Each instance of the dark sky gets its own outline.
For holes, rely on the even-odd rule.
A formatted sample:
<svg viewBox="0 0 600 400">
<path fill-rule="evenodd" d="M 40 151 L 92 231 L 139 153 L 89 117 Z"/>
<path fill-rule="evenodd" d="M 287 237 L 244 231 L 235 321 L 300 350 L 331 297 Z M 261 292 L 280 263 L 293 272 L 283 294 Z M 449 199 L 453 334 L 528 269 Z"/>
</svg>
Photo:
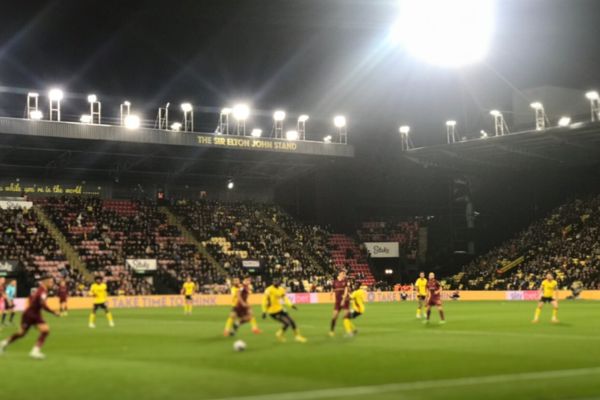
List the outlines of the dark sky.
<svg viewBox="0 0 600 400">
<path fill-rule="evenodd" d="M 491 108 L 509 108 L 511 89 L 550 84 L 586 89 L 600 86 L 600 0 L 497 0 L 497 25 L 491 52 L 483 64 L 456 70 L 434 68 L 413 60 L 400 49 L 385 48 L 382 43 L 396 15 L 396 2 L 377 0 L 247 0 L 133 1 L 58 0 L 45 2 L 11 1 L 0 14 L 0 114 L 22 116 L 27 90 L 44 92 L 50 85 L 59 85 L 70 94 L 64 103 L 65 114 L 74 118 L 85 111 L 85 95 L 93 91 L 102 99 L 106 116 L 115 116 L 119 102 L 128 98 L 146 119 L 153 119 L 158 105 L 170 101 L 175 104 L 187 99 L 198 108 L 196 128 L 211 130 L 216 126 L 218 108 L 245 99 L 255 110 L 263 110 L 265 117 L 255 117 L 251 123 L 269 131 L 271 110 L 282 107 L 292 114 L 311 114 L 309 129 L 315 137 L 322 137 L 330 127 L 331 116 L 339 112 L 347 115 L 351 140 L 396 137 L 397 127 L 402 122 L 412 125 L 417 144 L 441 140 L 444 120 L 451 118 L 468 123 L 466 130 L 475 132 L 491 123 L 486 112 Z"/>
</svg>

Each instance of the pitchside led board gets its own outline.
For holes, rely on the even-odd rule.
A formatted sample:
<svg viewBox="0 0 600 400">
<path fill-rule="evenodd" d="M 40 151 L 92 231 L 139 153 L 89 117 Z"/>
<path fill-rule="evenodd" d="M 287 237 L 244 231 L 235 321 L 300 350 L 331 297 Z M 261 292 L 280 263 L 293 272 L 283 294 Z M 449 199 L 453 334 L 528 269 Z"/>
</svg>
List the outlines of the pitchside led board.
<svg viewBox="0 0 600 400">
<path fill-rule="evenodd" d="M 372 259 L 373 258 L 399 258 L 399 242 L 366 242 L 365 245 Z"/>
</svg>

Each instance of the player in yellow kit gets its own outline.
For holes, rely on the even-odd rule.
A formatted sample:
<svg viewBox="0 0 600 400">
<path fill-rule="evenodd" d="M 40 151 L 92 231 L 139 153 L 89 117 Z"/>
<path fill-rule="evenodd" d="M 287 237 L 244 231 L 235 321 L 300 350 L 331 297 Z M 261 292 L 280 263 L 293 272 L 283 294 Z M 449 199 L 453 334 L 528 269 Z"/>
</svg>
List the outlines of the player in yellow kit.
<svg viewBox="0 0 600 400">
<path fill-rule="evenodd" d="M 367 292 L 360 284 L 356 284 L 356 289 L 350 295 L 350 310 L 346 314 L 343 322 L 347 337 L 352 337 L 358 333 L 356 328 L 352 321 L 365 313 L 365 302 L 367 298 Z"/>
<path fill-rule="evenodd" d="M 104 310 L 110 327 L 114 327 L 114 323 L 112 315 L 109 310 L 106 304 L 108 297 L 107 285 L 106 284 L 101 276 L 97 276 L 95 279 L 95 283 L 91 285 L 89 293 L 94 299 L 93 302 L 93 308 L 92 312 L 89 317 L 89 328 L 95 328 L 96 313 L 99 308 Z"/>
<path fill-rule="evenodd" d="M 416 314 L 416 318 L 418 319 L 422 318 L 423 314 L 423 308 L 425 304 L 425 300 L 427 296 L 427 283 L 428 281 L 425 277 L 425 273 L 420 271 L 419 277 L 416 281 L 414 287 L 415 287 L 417 302 L 418 300 L 418 306 Z"/>
<path fill-rule="evenodd" d="M 264 320 L 267 314 L 272 318 L 280 322 L 284 326 L 276 332 L 276 336 L 279 341 L 284 342 L 285 339 L 284 334 L 290 326 L 294 332 L 295 341 L 302 343 L 304 343 L 308 340 L 301 335 L 294 320 L 288 315 L 282 304 L 283 301 L 286 306 L 297 309 L 286 296 L 286 292 L 278 279 L 274 279 L 272 285 L 265 290 L 263 299 L 262 308 L 263 314 L 262 316 Z"/>
<path fill-rule="evenodd" d="M 196 291 L 196 284 L 192 280 L 191 276 L 186 276 L 186 280 L 182 286 L 181 293 L 184 297 L 184 315 L 192 315 L 193 300 L 193 296 Z"/>
<path fill-rule="evenodd" d="M 233 278 L 231 291 L 232 293 L 232 308 L 225 325 L 224 336 L 234 336 L 241 325 L 248 322 L 250 323 L 254 334 L 258 334 L 263 333 L 259 328 L 249 303 L 249 297 L 252 291 L 251 278 L 248 276 L 243 279 L 241 285 L 239 278 Z"/>
<path fill-rule="evenodd" d="M 541 297 L 536 308 L 534 318 L 532 322 L 535 323 L 539 322 L 539 317 L 541 313 L 542 308 L 545 303 L 551 303 L 553 307 L 552 314 L 552 322 L 557 323 L 559 322 L 557 318 L 558 310 L 558 284 L 551 273 L 548 273 L 545 280 L 541 283 L 540 289 L 541 293 Z"/>
</svg>

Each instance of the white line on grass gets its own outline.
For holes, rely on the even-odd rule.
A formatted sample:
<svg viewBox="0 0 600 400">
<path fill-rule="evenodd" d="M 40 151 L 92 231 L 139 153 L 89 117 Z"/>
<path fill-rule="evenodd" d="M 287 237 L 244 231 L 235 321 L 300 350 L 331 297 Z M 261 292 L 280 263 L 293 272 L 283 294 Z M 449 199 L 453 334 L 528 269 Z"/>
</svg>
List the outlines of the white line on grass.
<svg viewBox="0 0 600 400">
<path fill-rule="evenodd" d="M 323 399 L 339 397 L 373 395 L 397 392 L 429 389 L 484 385 L 546 379 L 561 379 L 589 375 L 600 374 L 600 367 L 590 367 L 592 368 L 571 369 L 496 375 L 492 375 L 477 377 L 469 377 L 424 381 L 407 382 L 368 386 L 347 387 L 272 394 L 233 397 L 221 398 L 217 400 L 308 400 Z"/>
</svg>

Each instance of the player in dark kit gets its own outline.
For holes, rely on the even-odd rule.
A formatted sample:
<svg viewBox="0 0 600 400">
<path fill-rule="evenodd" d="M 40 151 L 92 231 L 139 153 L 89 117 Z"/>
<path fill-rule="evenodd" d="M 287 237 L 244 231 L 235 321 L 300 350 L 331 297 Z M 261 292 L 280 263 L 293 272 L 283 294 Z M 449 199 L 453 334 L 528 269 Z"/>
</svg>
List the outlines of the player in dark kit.
<svg viewBox="0 0 600 400">
<path fill-rule="evenodd" d="M 243 279 L 242 284 L 237 286 L 236 296 L 230 316 L 234 321 L 233 325 L 225 332 L 230 336 L 235 335 L 240 326 L 246 323 L 250 322 L 253 334 L 259 334 L 262 332 L 258 327 L 256 319 L 253 315 L 252 309 L 248 301 L 251 290 L 251 277 L 247 277 Z"/>
<path fill-rule="evenodd" d="M 67 316 L 68 314 L 68 288 L 67 284 L 64 280 L 60 282 L 57 292 L 57 295 L 59 299 L 59 312 L 61 316 Z"/>
<path fill-rule="evenodd" d="M 441 296 L 442 288 L 440 284 L 435 278 L 435 274 L 431 272 L 426 286 L 428 294 L 426 300 L 426 319 L 423 323 L 429 323 L 431 311 L 431 306 L 436 306 L 439 312 L 440 316 L 440 324 L 445 324 L 445 318 L 443 309 L 442 305 Z"/>
<path fill-rule="evenodd" d="M 349 312 L 349 294 L 348 281 L 346 278 L 346 271 L 343 270 L 339 272 L 337 279 L 333 283 L 333 289 L 335 298 L 335 302 L 334 307 L 329 334 L 331 337 L 335 336 L 335 330 L 336 324 L 338 317 L 342 310 Z"/>
<path fill-rule="evenodd" d="M 20 330 L 9 338 L 0 343 L 0 354 L 3 353 L 7 346 L 15 341 L 24 337 L 32 326 L 36 327 L 40 333 L 36 343 L 29 355 L 35 359 L 44 359 L 45 355 L 41 352 L 41 348 L 50 332 L 50 328 L 43 318 L 41 310 L 45 310 L 59 317 L 58 312 L 52 310 L 47 306 L 46 301 L 49 289 L 51 289 L 54 283 L 51 277 L 42 277 L 39 283 L 39 286 L 30 297 L 28 306 L 22 316 Z"/>
</svg>

